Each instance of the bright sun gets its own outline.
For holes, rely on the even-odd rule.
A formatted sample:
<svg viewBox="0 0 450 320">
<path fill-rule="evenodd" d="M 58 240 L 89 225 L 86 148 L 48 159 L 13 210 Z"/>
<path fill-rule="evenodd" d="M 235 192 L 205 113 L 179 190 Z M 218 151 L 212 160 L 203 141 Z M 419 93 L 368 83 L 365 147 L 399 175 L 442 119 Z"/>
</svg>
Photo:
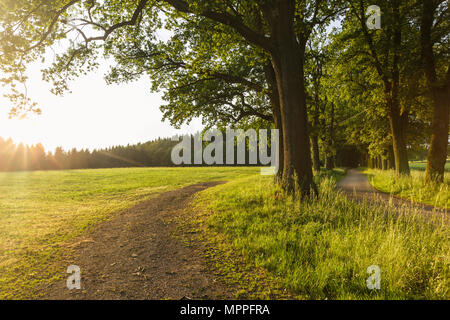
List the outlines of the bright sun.
<svg viewBox="0 0 450 320">
<path fill-rule="evenodd" d="M 158 107 L 164 103 L 159 94 L 153 94 L 149 92 L 149 81 L 144 79 L 135 83 L 107 86 L 103 78 L 104 70 L 89 75 L 78 79 L 71 85 L 72 93 L 62 97 L 57 97 L 50 93 L 50 85 L 41 80 L 40 65 L 33 65 L 29 70 L 29 78 L 28 87 L 29 97 L 38 103 L 43 112 L 42 115 L 30 115 L 25 119 L 8 119 L 8 114 L 11 104 L 7 99 L 0 97 L 0 136 L 6 139 L 11 137 L 16 143 L 33 144 L 42 143 L 47 151 L 53 151 L 56 147 L 61 146 L 67 150 L 75 147 L 79 149 L 90 148 L 88 149 L 101 148 L 116 145 L 124 145 L 147 141 L 160 137 L 167 137 L 181 133 L 194 133 L 202 128 L 201 121 L 195 121 L 189 126 L 185 126 L 180 130 L 175 130 L 167 123 L 161 123 L 162 115 Z"/>
</svg>

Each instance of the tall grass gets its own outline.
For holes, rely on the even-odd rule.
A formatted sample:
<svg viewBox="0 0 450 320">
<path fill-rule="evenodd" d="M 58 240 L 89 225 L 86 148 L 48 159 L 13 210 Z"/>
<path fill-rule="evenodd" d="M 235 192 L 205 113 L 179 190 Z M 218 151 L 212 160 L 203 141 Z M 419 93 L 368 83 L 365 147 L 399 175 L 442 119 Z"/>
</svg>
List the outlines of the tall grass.
<svg viewBox="0 0 450 320">
<path fill-rule="evenodd" d="M 449 209 L 450 203 L 450 172 L 446 172 L 444 178 L 444 183 L 440 184 L 432 183 L 428 184 L 424 184 L 425 172 L 420 170 L 411 170 L 411 176 L 397 176 L 394 170 L 382 170 L 370 169 L 365 171 L 369 178 L 370 183 L 378 190 L 405 198 L 409 200 Z"/>
<path fill-rule="evenodd" d="M 444 217 L 433 219 L 422 217 L 416 212 L 400 215 L 387 205 L 372 206 L 367 203 L 356 204 L 335 189 L 336 177 L 322 176 L 319 182 L 320 198 L 301 202 L 283 194 L 269 177 L 248 177 L 205 191 L 198 195 L 197 205 L 202 206 L 209 202 L 207 223 L 210 235 L 226 239 L 227 246 L 245 256 L 251 263 L 268 271 L 277 278 L 281 285 L 296 295 L 309 299 L 449 299 L 450 236 L 448 224 Z M 366 286 L 367 268 L 372 265 L 381 267 L 381 290 L 370 291 Z"/>
</svg>

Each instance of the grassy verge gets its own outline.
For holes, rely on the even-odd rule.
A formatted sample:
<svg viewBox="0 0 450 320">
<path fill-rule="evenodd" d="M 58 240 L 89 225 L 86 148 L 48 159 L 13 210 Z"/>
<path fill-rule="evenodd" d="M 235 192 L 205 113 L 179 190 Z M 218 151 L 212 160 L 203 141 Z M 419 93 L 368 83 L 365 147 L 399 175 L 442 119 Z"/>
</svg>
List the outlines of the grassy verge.
<svg viewBox="0 0 450 320">
<path fill-rule="evenodd" d="M 33 298 L 39 289 L 62 278 L 60 262 L 70 255 L 70 244 L 75 237 L 86 234 L 98 223 L 114 216 L 118 211 L 131 207 L 138 202 L 161 193 L 196 183 L 210 181 L 226 181 L 237 178 L 258 174 L 259 168 L 128 168 L 122 169 L 6 173 L 0 173 L 0 299 Z"/>
<path fill-rule="evenodd" d="M 377 190 L 395 195 L 409 200 L 449 209 L 450 205 L 450 172 L 445 172 L 445 180 L 443 184 L 424 184 L 425 172 L 420 170 L 411 170 L 411 177 L 403 176 L 397 177 L 397 176 L 394 170 L 386 170 L 368 169 L 363 172 L 368 175 L 369 181 Z"/>
<path fill-rule="evenodd" d="M 448 225 L 439 219 L 433 220 L 417 215 L 398 216 L 387 206 L 372 207 L 367 204 L 356 204 L 335 190 L 336 178 L 322 173 L 319 178 L 320 195 L 318 199 L 301 202 L 283 195 L 270 177 L 253 176 L 240 179 L 200 193 L 196 199 L 196 205 L 207 210 L 202 220 L 208 227 L 204 235 L 214 245 L 219 243 L 215 250 L 225 252 L 234 252 L 236 256 L 242 256 L 247 263 L 270 274 L 282 290 L 286 289 L 295 297 L 313 299 L 449 299 L 450 277 L 450 245 L 449 241 L 450 231 Z M 370 291 L 366 286 L 367 268 L 375 264 L 381 268 L 381 290 Z M 226 266 L 224 272 L 230 267 Z"/>
</svg>

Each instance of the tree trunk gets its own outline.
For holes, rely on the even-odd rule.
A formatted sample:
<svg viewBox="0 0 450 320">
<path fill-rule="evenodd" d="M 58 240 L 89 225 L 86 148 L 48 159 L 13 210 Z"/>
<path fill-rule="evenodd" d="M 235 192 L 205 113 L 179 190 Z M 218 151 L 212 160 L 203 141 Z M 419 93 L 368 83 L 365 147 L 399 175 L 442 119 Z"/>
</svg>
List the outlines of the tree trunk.
<svg viewBox="0 0 450 320">
<path fill-rule="evenodd" d="M 431 143 L 427 159 L 427 164 L 425 181 L 428 182 L 434 181 L 440 183 L 444 182 L 445 167 L 447 156 L 449 129 L 450 105 L 450 96 L 447 91 L 437 92 L 433 93 L 434 103 L 434 108 Z"/>
<path fill-rule="evenodd" d="M 320 171 L 320 156 L 318 139 L 317 135 L 313 135 L 311 138 L 312 148 L 312 155 L 313 153 L 312 159 L 313 163 L 313 167 L 315 171 Z"/>
<path fill-rule="evenodd" d="M 433 102 L 433 111 L 432 134 L 429 152 L 428 153 L 425 180 L 427 183 L 433 181 L 440 183 L 444 181 L 445 166 L 447 155 L 449 128 L 450 106 L 450 65 L 448 66 L 446 78 L 443 84 L 439 85 L 433 48 L 432 32 L 433 22 L 436 9 L 434 5 L 433 1 L 423 1 L 421 28 L 421 40 L 423 64 L 429 90 L 431 94 Z"/>
<path fill-rule="evenodd" d="M 312 190 L 317 193 L 313 178 L 310 144 L 309 140 L 304 77 L 304 56 L 306 40 L 301 38 L 299 43 L 294 28 L 294 19 L 295 5 L 294 1 L 283 0 L 274 6 L 268 7 L 265 13 L 271 29 L 274 44 L 270 53 L 273 66 L 275 71 L 280 99 L 283 132 L 284 152 L 284 169 L 282 181 L 283 190 L 294 195 L 297 185 L 301 197 L 309 196 Z"/>
<path fill-rule="evenodd" d="M 320 171 L 321 164 L 320 163 L 320 157 L 319 144 L 318 139 L 319 139 L 316 126 L 317 127 L 319 124 L 319 97 L 318 90 L 319 90 L 317 85 L 315 85 L 314 104 L 314 113 L 312 118 L 312 122 L 313 134 L 311 134 L 312 154 L 312 158 L 313 168 L 316 172 Z"/>
<path fill-rule="evenodd" d="M 406 131 L 408 124 L 408 115 L 406 110 L 401 110 L 399 98 L 400 76 L 399 66 L 400 60 L 400 54 L 402 37 L 401 30 L 401 21 L 399 5 L 399 1 L 394 1 L 393 14 L 395 20 L 395 24 L 393 38 L 394 51 L 393 64 L 393 71 L 392 84 L 385 83 L 385 88 L 387 97 L 390 125 L 393 142 L 394 155 L 397 175 L 404 174 L 409 175 L 410 173 L 406 144 Z"/>
<path fill-rule="evenodd" d="M 400 115 L 399 114 L 398 108 L 392 107 L 390 109 L 390 115 L 389 117 L 393 144 L 393 148 L 395 163 L 395 168 L 397 175 L 404 174 L 409 175 L 410 173 L 407 151 L 406 144 L 405 134 L 405 130 L 406 124 L 408 120 L 406 114 Z"/>
<path fill-rule="evenodd" d="M 325 166 L 326 170 L 333 170 L 334 168 L 334 161 L 333 157 L 329 156 L 327 156 L 325 162 Z"/>
<path fill-rule="evenodd" d="M 283 176 L 284 168 L 284 164 L 283 129 L 281 116 L 280 99 L 276 79 L 276 75 L 271 63 L 264 66 L 266 82 L 267 81 L 269 92 L 268 94 L 272 109 L 273 117 L 275 128 L 279 130 L 280 134 L 279 149 L 279 169 L 276 176 L 276 180 L 281 181 Z"/>
<path fill-rule="evenodd" d="M 388 169 L 393 170 L 391 169 L 395 169 L 395 163 L 394 154 L 392 146 L 390 148 L 389 146 L 388 153 Z"/>
<path fill-rule="evenodd" d="M 325 166 L 327 170 L 331 170 L 334 169 L 334 154 L 333 150 L 334 138 L 334 127 L 335 107 L 333 102 L 331 105 L 332 106 L 331 111 L 331 117 L 328 135 L 327 134 L 326 151 L 326 161 Z"/>
</svg>

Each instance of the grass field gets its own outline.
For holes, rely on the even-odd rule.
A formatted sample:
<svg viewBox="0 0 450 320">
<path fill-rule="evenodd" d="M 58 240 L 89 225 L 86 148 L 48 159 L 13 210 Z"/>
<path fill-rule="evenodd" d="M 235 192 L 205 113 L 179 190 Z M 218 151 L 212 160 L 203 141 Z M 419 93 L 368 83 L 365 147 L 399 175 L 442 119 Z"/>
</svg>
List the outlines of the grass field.
<svg viewBox="0 0 450 320">
<path fill-rule="evenodd" d="M 259 168 L 241 168 L 235 169 L 211 168 L 190 169 L 186 168 L 168 169 L 149 169 L 136 168 L 130 169 L 81 170 L 65 171 L 0 173 L 0 299 L 28 297 L 33 296 L 36 287 L 57 276 L 55 262 L 66 253 L 66 244 L 77 236 L 86 232 L 94 225 L 110 217 L 116 212 L 157 194 L 200 182 L 213 181 L 225 181 L 259 173 Z"/>
<path fill-rule="evenodd" d="M 344 170 L 336 170 L 332 174 L 321 172 L 317 177 L 321 192 L 319 199 L 302 202 L 283 195 L 270 177 L 260 176 L 258 168 L 160 168 L 150 169 L 133 169 L 87 170 L 44 172 L 0 173 L 0 298 L 34 298 L 40 288 L 62 278 L 57 262 L 65 257 L 68 246 L 76 237 L 87 233 L 98 223 L 114 216 L 119 210 L 131 207 L 136 203 L 160 193 L 200 182 L 213 181 L 231 181 L 226 184 L 209 189 L 197 195 L 195 203 L 197 210 L 205 211 L 204 220 L 196 222 L 206 225 L 204 239 L 220 239 L 221 246 L 216 247 L 219 268 L 227 266 L 220 259 L 221 250 L 230 251 L 243 256 L 248 265 L 260 268 L 272 276 L 280 286 L 287 289 L 300 298 L 332 299 L 353 298 L 359 299 L 374 298 L 449 298 L 450 278 L 449 269 L 450 255 L 449 226 L 417 215 L 401 219 L 392 214 L 386 215 L 392 209 L 381 206 L 374 208 L 364 204 L 354 204 L 334 189 L 335 183 L 343 174 Z M 366 287 L 366 268 L 371 265 L 379 265 L 382 271 L 382 290 L 370 293 Z"/>
<path fill-rule="evenodd" d="M 424 182 L 426 162 L 410 162 L 411 173 L 411 177 L 397 177 L 394 170 L 383 170 L 369 169 L 365 171 L 368 176 L 370 182 L 377 190 L 414 201 L 444 208 L 450 208 L 450 162 L 447 162 L 445 176 L 443 184 L 431 184 L 425 185 Z"/>
</svg>

